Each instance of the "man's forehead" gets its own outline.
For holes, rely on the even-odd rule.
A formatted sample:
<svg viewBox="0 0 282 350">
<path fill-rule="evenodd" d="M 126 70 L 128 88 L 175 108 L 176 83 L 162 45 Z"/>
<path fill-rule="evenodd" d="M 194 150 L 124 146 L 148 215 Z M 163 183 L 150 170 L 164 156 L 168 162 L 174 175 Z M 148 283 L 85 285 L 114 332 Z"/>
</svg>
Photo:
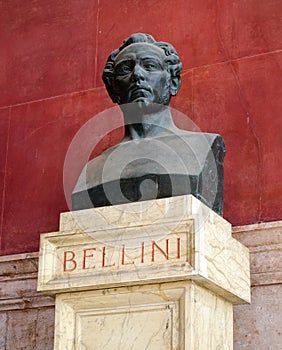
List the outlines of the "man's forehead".
<svg viewBox="0 0 282 350">
<path fill-rule="evenodd" d="M 128 46 L 121 51 L 117 56 L 115 60 L 116 62 L 122 59 L 122 60 L 128 58 L 135 58 L 136 56 L 144 58 L 149 57 L 157 57 L 162 60 L 164 60 L 166 56 L 165 55 L 163 50 L 157 46 L 149 43 L 135 43 Z"/>
</svg>

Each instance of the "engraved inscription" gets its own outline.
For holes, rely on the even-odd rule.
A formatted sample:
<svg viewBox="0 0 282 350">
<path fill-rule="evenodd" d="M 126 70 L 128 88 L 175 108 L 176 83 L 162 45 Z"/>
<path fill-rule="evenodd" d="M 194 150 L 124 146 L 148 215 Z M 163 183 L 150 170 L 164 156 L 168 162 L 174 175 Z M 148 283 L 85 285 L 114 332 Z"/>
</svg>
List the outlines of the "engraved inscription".
<svg viewBox="0 0 282 350">
<path fill-rule="evenodd" d="M 168 238 L 159 240 L 153 240 L 149 243 L 142 242 L 136 248 L 128 247 L 125 242 L 119 246 L 103 245 L 99 244 L 98 242 L 90 247 L 72 247 L 72 249 L 61 250 L 61 258 L 59 259 L 62 263 L 62 271 L 65 273 L 69 273 L 77 271 L 81 272 L 86 270 L 105 269 L 118 269 L 129 268 L 134 265 L 140 267 L 145 266 L 162 265 L 168 263 L 178 263 L 187 261 L 188 257 L 186 235 L 184 234 L 179 237 L 175 235 L 172 235 Z"/>
</svg>

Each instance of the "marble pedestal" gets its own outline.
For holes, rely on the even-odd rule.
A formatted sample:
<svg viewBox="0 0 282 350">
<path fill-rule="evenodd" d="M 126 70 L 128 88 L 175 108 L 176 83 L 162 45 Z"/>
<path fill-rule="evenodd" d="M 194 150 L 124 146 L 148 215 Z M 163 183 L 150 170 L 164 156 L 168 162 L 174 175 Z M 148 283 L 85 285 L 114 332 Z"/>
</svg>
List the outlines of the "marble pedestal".
<svg viewBox="0 0 282 350">
<path fill-rule="evenodd" d="M 249 303 L 250 297 L 249 255 L 247 248 L 231 237 L 231 225 L 192 196 L 183 196 L 65 213 L 61 214 L 59 232 L 45 234 L 41 235 L 39 267 L 38 290 L 48 294 L 56 294 L 55 349 L 90 349 L 156 350 L 165 349 L 194 350 L 233 349 L 233 304 Z"/>
</svg>

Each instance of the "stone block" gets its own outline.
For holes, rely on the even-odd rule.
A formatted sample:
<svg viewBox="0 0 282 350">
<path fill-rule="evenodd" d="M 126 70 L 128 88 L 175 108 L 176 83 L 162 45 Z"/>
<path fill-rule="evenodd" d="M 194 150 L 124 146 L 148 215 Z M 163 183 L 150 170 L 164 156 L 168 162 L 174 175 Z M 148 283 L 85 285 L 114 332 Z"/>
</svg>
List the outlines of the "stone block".
<svg viewBox="0 0 282 350">
<path fill-rule="evenodd" d="M 8 313 L 7 327 L 6 342 L 6 349 L 14 349 L 31 350 L 35 349 L 36 343 L 36 336 L 37 314 L 37 309 L 25 309 L 27 310 L 14 311 Z"/>
<path fill-rule="evenodd" d="M 250 301 L 249 255 L 248 249 L 232 237 L 230 224 L 194 197 L 190 195 L 122 205 L 89 209 L 61 214 L 60 231 L 41 235 L 41 248 L 39 256 L 39 269 L 38 290 L 56 296 L 55 337 L 55 350 L 78 349 L 113 349 L 117 348 L 142 350 L 177 349 L 213 350 L 218 349 L 233 350 L 233 303 L 243 304 Z"/>
<path fill-rule="evenodd" d="M 188 195 L 117 206 L 97 208 L 61 214 L 60 232 L 45 234 L 41 235 L 41 251 L 40 256 L 38 289 L 51 294 L 70 291 L 116 287 L 121 286 L 182 280 L 195 280 L 232 301 L 238 303 L 250 301 L 249 278 L 249 254 L 247 249 L 231 236 L 231 225 L 192 196 Z"/>
<path fill-rule="evenodd" d="M 127 350 L 131 349 L 142 350 L 195 349 L 199 350 L 216 349 L 232 349 L 232 304 L 223 298 L 192 282 L 183 282 L 121 288 L 73 293 L 63 293 L 57 296 L 56 305 L 56 327 L 55 350 L 76 349 L 101 349 L 110 350 L 120 348 Z"/>
</svg>

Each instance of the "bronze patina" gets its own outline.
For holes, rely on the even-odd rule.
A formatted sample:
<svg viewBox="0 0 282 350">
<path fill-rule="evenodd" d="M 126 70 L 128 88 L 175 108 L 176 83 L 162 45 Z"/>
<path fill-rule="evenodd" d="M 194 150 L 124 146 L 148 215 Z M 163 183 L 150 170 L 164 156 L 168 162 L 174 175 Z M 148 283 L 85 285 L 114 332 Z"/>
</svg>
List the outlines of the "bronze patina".
<svg viewBox="0 0 282 350">
<path fill-rule="evenodd" d="M 171 97 L 176 95 L 180 87 L 180 77 L 182 66 L 178 54 L 171 44 L 163 42 L 157 42 L 152 36 L 147 34 L 138 33 L 132 35 L 124 41 L 120 48 L 111 53 L 104 68 L 103 79 L 111 99 L 120 106 L 124 116 L 125 132 L 123 139 L 119 143 L 91 161 L 85 166 L 72 195 L 73 211 L 93 207 L 120 204 L 129 202 L 182 195 L 191 194 L 222 216 L 223 204 L 223 161 L 225 153 L 225 148 L 222 136 L 215 134 L 185 131 L 176 127 L 172 118 L 170 106 Z"/>
</svg>

